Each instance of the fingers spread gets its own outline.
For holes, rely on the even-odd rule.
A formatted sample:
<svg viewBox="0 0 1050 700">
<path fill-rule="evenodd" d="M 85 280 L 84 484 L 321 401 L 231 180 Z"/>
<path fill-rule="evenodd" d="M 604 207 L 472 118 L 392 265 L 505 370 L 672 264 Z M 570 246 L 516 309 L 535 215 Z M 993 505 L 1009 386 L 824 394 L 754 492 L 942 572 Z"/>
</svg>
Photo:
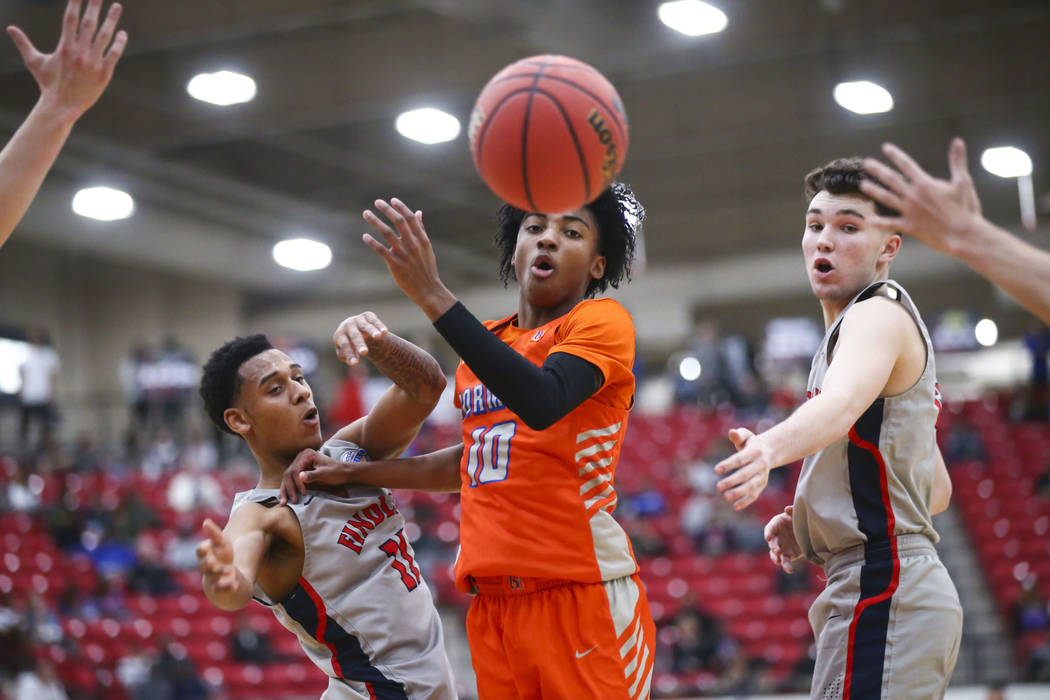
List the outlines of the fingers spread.
<svg viewBox="0 0 1050 700">
<path fill-rule="evenodd" d="M 122 6 L 118 3 L 113 3 L 108 10 L 105 20 L 95 39 L 94 48 L 97 56 L 102 56 L 108 47 L 116 29 L 116 26 L 122 11 Z"/>
<path fill-rule="evenodd" d="M 900 196 L 894 192 L 881 186 L 877 183 L 867 180 L 862 180 L 859 185 L 862 192 L 877 201 L 899 212 L 903 209 L 904 203 Z"/>
<path fill-rule="evenodd" d="M 904 151 L 892 143 L 885 143 L 882 149 L 884 153 L 900 170 L 906 176 L 913 181 L 929 177 L 927 173 Z"/>
<path fill-rule="evenodd" d="M 30 64 L 36 62 L 40 56 L 39 52 L 21 29 L 15 26 L 8 26 L 7 31 L 20 54 L 27 67 L 31 67 Z"/>
<path fill-rule="evenodd" d="M 105 56 L 104 61 L 105 67 L 109 74 L 112 74 L 113 69 L 125 50 L 128 42 L 128 35 L 124 30 L 120 30 L 117 34 Z"/>
</svg>

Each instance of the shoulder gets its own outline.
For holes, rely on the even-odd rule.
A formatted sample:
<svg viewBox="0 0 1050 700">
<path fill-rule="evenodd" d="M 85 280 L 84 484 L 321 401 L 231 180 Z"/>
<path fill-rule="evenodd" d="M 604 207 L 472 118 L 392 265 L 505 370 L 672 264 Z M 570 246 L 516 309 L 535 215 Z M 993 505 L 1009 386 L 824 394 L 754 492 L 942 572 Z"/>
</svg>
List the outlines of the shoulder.
<svg viewBox="0 0 1050 700">
<path fill-rule="evenodd" d="M 905 342 L 918 337 L 916 322 L 909 310 L 901 302 L 877 294 L 869 299 L 856 303 L 845 313 L 840 328 L 840 343 L 847 338 L 853 338 L 870 348 L 879 347 L 889 347 L 902 348 Z"/>
<path fill-rule="evenodd" d="M 506 325 L 515 318 L 516 314 L 512 314 L 501 319 L 489 320 L 484 321 L 482 325 L 490 331 Z"/>
<path fill-rule="evenodd" d="M 633 319 L 625 307 L 616 300 L 607 298 L 582 300 L 567 315 L 565 319 L 565 325 L 582 324 L 593 324 L 598 323 L 611 326 L 624 326 L 633 327 Z"/>
<path fill-rule="evenodd" d="M 369 457 L 366 451 L 355 439 L 359 439 L 360 430 L 354 430 L 356 421 L 342 429 L 322 445 L 319 452 L 340 462 L 349 463 L 367 461 Z"/>
</svg>

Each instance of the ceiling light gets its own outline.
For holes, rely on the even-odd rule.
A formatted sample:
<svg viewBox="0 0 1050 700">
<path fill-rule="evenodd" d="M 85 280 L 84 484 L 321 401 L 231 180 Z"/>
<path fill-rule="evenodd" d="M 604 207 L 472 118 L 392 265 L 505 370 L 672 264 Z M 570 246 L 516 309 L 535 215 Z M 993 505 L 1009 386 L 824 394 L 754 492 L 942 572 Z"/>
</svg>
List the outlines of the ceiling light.
<svg viewBox="0 0 1050 700">
<path fill-rule="evenodd" d="M 221 106 L 227 106 L 251 101 L 256 95 L 256 83 L 251 77 L 235 72 L 223 70 L 218 72 L 198 74 L 191 79 L 187 85 L 187 90 L 191 96 L 202 101 Z"/>
<path fill-rule="evenodd" d="M 839 83 L 834 89 L 833 94 L 835 101 L 844 108 L 859 114 L 883 113 L 891 110 L 894 104 L 891 94 L 884 88 L 867 80 Z"/>
<path fill-rule="evenodd" d="M 80 189 L 75 195 L 72 201 L 72 209 L 76 214 L 86 217 L 104 221 L 120 220 L 130 217 L 134 209 L 134 202 L 131 196 L 123 191 L 103 186 Z"/>
<path fill-rule="evenodd" d="M 331 249 L 325 243 L 303 238 L 281 240 L 273 247 L 273 256 L 276 262 L 285 267 L 299 271 L 312 271 L 326 268 L 331 263 L 332 257 Z"/>
<path fill-rule="evenodd" d="M 981 346 L 989 347 L 995 344 L 998 338 L 998 331 L 996 323 L 992 320 L 986 318 L 981 320 L 976 324 L 974 332 L 977 341 Z"/>
<path fill-rule="evenodd" d="M 407 138 L 426 144 L 434 144 L 450 141 L 456 138 L 460 132 L 460 122 L 455 116 L 434 108 L 427 107 L 408 111 L 403 113 L 397 118 L 395 126 L 398 132 Z"/>
<path fill-rule="evenodd" d="M 701 375 L 702 369 L 699 361 L 696 357 L 690 356 L 686 356 L 680 361 L 679 368 L 679 372 L 682 378 L 686 381 L 696 381 Z"/>
<path fill-rule="evenodd" d="M 1028 154 L 1017 148 L 1010 146 L 987 148 L 981 155 L 981 164 L 988 172 L 1004 178 L 1023 177 L 1032 173 L 1032 162 Z"/>
<path fill-rule="evenodd" d="M 658 16 L 665 25 L 676 31 L 689 36 L 697 36 L 720 32 L 725 29 L 728 23 L 727 15 L 719 9 L 699 0 L 674 0 L 660 5 L 658 9 Z"/>
</svg>

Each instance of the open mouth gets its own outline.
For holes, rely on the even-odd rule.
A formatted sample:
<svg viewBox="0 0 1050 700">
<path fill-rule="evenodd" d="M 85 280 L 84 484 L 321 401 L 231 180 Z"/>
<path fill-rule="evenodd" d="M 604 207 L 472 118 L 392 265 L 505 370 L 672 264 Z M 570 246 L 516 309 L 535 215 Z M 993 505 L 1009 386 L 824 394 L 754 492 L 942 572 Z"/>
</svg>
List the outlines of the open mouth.
<svg viewBox="0 0 1050 700">
<path fill-rule="evenodd" d="M 831 263 L 825 259 L 818 259 L 814 264 L 814 269 L 818 271 L 819 273 L 824 274 L 828 273 L 834 269 Z"/>
<path fill-rule="evenodd" d="M 304 414 L 302 421 L 307 422 L 313 422 L 317 420 L 318 416 L 318 411 L 316 408 L 312 408 Z"/>
<path fill-rule="evenodd" d="M 549 277 L 553 272 L 555 268 L 550 259 L 545 256 L 539 256 L 534 261 L 532 265 L 532 271 L 534 275 L 542 278 Z"/>
</svg>

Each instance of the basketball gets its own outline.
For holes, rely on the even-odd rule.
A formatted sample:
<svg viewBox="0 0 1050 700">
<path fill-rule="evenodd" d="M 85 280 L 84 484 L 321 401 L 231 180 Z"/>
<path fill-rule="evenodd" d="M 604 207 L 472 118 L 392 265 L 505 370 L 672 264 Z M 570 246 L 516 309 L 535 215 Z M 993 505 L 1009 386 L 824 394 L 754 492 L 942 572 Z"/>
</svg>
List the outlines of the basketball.
<svg viewBox="0 0 1050 700">
<path fill-rule="evenodd" d="M 567 56 L 539 55 L 517 61 L 497 73 L 482 90 L 471 113 L 469 139 L 475 167 L 489 188 L 501 199 L 522 210 L 555 213 L 578 209 L 597 197 L 621 171 L 628 148 L 628 130 L 626 114 L 616 89 L 601 73 L 589 65 Z"/>
</svg>

